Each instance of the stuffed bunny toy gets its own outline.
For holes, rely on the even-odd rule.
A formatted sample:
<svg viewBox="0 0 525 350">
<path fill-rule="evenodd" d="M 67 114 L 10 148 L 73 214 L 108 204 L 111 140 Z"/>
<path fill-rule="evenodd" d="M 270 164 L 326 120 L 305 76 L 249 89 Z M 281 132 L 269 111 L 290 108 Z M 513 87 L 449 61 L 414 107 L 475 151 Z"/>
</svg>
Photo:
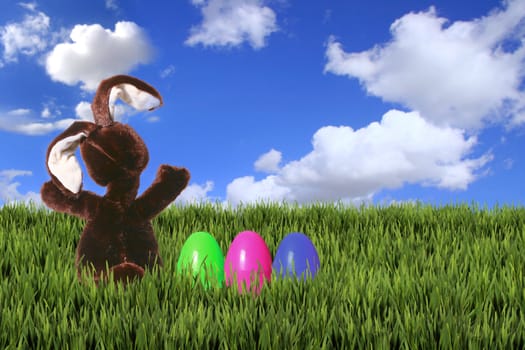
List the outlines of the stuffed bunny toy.
<svg viewBox="0 0 525 350">
<path fill-rule="evenodd" d="M 113 120 L 114 101 L 119 98 L 137 109 L 153 109 L 162 105 L 162 97 L 152 86 L 134 77 L 123 75 L 118 75 L 101 81 L 91 106 L 95 123 L 78 120 L 52 141 L 47 150 L 46 165 L 51 178 L 41 189 L 42 200 L 51 209 L 85 219 L 86 223 L 77 246 L 75 262 L 79 279 L 83 268 L 89 266 L 93 268 L 95 283 L 107 278 L 106 265 L 110 268 L 115 280 L 126 284 L 128 280 L 142 277 L 146 268 L 151 268 L 156 264 L 163 266 L 158 250 L 158 246 L 152 227 L 151 220 L 176 198 L 188 184 L 190 174 L 186 169 L 167 165 L 161 165 L 151 186 L 136 199 L 139 186 L 139 179 L 149 160 L 148 151 L 144 142 L 130 126 Z M 104 197 L 82 189 L 82 171 L 74 154 L 78 146 L 89 175 L 97 184 L 107 188 Z"/>
</svg>

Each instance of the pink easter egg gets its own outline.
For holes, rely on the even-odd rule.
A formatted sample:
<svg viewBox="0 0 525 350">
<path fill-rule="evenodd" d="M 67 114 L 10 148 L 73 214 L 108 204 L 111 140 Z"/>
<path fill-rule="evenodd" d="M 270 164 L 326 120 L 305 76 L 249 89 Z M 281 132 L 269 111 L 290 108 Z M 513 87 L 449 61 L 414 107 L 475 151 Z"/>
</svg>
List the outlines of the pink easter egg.
<svg viewBox="0 0 525 350">
<path fill-rule="evenodd" d="M 243 282 L 245 285 L 245 289 L 259 294 L 265 281 L 270 284 L 272 269 L 272 259 L 268 248 L 263 239 L 256 232 L 250 231 L 243 231 L 238 234 L 232 242 L 226 256 L 224 268 L 226 283 L 229 287 L 233 282 L 234 276 L 236 276 L 239 294 L 243 292 Z M 258 276 L 258 285 L 252 284 Z"/>
</svg>

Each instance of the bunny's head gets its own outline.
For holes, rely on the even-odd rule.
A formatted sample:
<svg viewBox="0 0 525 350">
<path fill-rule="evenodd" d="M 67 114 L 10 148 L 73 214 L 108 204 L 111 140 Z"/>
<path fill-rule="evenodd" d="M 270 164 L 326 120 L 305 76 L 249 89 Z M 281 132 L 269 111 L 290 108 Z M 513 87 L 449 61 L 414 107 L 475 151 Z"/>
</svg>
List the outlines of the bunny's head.
<svg viewBox="0 0 525 350">
<path fill-rule="evenodd" d="M 75 151 L 80 145 L 80 150 L 89 175 L 96 183 L 102 186 L 110 186 L 115 183 L 127 183 L 137 181 L 148 162 L 149 157 L 147 148 L 141 137 L 128 125 L 113 120 L 114 102 L 118 98 L 139 110 L 152 110 L 162 105 L 162 99 L 158 91 L 148 84 L 134 77 L 123 75 L 118 75 L 102 81 L 99 86 L 92 104 L 92 109 L 95 123 L 85 121 L 77 122 L 63 133 L 56 137 L 49 146 L 47 154 L 47 168 L 55 184 L 63 191 L 77 193 L 82 189 L 82 174 L 79 164 L 75 157 Z"/>
</svg>

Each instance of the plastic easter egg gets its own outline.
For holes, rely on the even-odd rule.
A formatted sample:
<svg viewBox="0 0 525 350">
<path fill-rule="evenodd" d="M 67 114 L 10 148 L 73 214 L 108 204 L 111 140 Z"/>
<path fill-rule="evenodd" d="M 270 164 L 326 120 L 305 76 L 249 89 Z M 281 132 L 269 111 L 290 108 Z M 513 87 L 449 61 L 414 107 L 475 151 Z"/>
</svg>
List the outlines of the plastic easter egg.
<svg viewBox="0 0 525 350">
<path fill-rule="evenodd" d="M 294 232 L 285 236 L 280 243 L 275 254 L 273 265 L 273 269 L 277 272 L 280 278 L 284 275 L 289 276 L 295 275 L 298 279 L 302 277 L 305 281 L 307 277 L 314 278 L 320 266 L 320 260 L 316 248 L 308 237 L 302 233 Z"/>
<path fill-rule="evenodd" d="M 224 282 L 224 256 L 222 250 L 213 236 L 206 232 L 195 232 L 187 239 L 182 248 L 177 264 L 177 273 L 184 273 L 190 270 L 195 278 L 200 274 L 200 279 L 205 289 L 209 288 L 212 281 L 217 283 L 220 288 Z"/>
<path fill-rule="evenodd" d="M 239 294 L 243 292 L 243 283 L 246 289 L 258 294 L 260 293 L 262 287 L 265 282 L 269 283 L 271 278 L 272 268 L 272 259 L 268 247 L 262 238 L 257 233 L 250 231 L 243 231 L 236 236 L 232 242 L 226 256 L 224 267 L 226 281 L 226 285 L 232 285 L 236 276 Z M 258 283 L 255 283 L 258 279 Z"/>
</svg>

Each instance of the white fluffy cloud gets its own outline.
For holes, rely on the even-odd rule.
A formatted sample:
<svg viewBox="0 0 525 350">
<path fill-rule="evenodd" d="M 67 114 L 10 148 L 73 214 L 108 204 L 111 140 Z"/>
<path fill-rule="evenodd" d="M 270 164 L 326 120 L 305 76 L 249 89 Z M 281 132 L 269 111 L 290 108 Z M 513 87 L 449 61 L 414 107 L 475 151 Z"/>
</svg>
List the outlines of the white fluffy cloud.
<svg viewBox="0 0 525 350">
<path fill-rule="evenodd" d="M 406 14 L 391 25 L 392 40 L 383 45 L 378 45 L 366 51 L 353 53 L 346 53 L 339 42 L 331 37 L 326 52 L 327 61 L 325 71 L 358 79 L 368 92 L 387 101 L 399 103 L 420 112 L 422 116 L 439 125 L 477 129 L 489 121 L 499 121 L 522 113 L 525 106 L 525 97 L 520 88 L 525 72 L 525 48 L 522 42 L 524 36 L 525 0 L 509 0 L 504 2 L 504 8 L 492 12 L 487 16 L 470 21 L 459 21 L 451 23 L 436 14 L 436 10 L 432 8 L 425 12 Z M 514 123 L 522 121 L 523 117 L 515 117 Z"/>
<path fill-rule="evenodd" d="M 27 109 L 16 109 L 4 113 L 0 112 L 0 130 L 29 135 L 40 135 L 49 133 L 58 130 L 63 130 L 76 120 L 71 118 L 55 120 L 49 118 L 41 119 L 37 118 L 31 110 Z"/>
<path fill-rule="evenodd" d="M 253 176 L 246 176 L 234 179 L 231 183 L 227 185 L 226 194 L 226 201 L 234 205 L 241 203 L 252 203 L 262 201 L 280 202 L 284 200 L 293 200 L 293 196 L 292 189 L 286 184 L 282 183 L 281 178 L 276 175 L 270 175 L 265 178 L 257 182 Z"/>
<path fill-rule="evenodd" d="M 276 172 L 279 168 L 279 164 L 281 161 L 282 156 L 281 152 L 274 150 L 276 149 L 271 149 L 270 151 L 260 156 L 258 160 L 255 162 L 254 166 L 257 171 L 267 172 L 269 173 Z"/>
<path fill-rule="evenodd" d="M 164 79 L 169 77 L 173 75 L 175 72 L 175 66 L 170 64 L 169 66 L 168 66 L 160 72 L 160 77 Z"/>
<path fill-rule="evenodd" d="M 0 42 L 3 47 L 3 62 L 17 62 L 19 55 L 32 56 L 45 50 L 48 46 L 50 23 L 50 18 L 42 12 L 36 12 L 36 6 L 33 4 L 19 4 L 31 12 L 27 14 L 21 22 L 13 22 L 0 27 Z"/>
<path fill-rule="evenodd" d="M 91 108 L 91 103 L 90 103 L 86 101 L 80 101 L 75 108 L 75 112 L 77 117 L 82 120 L 94 122 L 93 114 Z"/>
<path fill-rule="evenodd" d="M 475 136 L 465 138 L 463 130 L 447 127 L 437 127 L 424 120 L 417 111 L 408 113 L 392 109 L 384 115 L 380 123 L 374 122 L 361 129 L 355 130 L 347 126 L 327 126 L 319 129 L 312 138 L 313 150 L 301 159 L 287 163 L 275 173 L 259 181 L 250 176 L 235 179 L 227 187 L 227 200 L 235 205 L 241 202 L 252 202 L 258 200 L 310 202 L 315 201 L 332 201 L 339 200 L 352 201 L 369 198 L 380 190 L 398 188 L 407 183 L 414 183 L 448 189 L 464 189 L 477 178 L 484 165 L 492 159 L 492 155 L 487 153 L 477 158 L 466 158 L 472 151 L 477 141 Z"/>
<path fill-rule="evenodd" d="M 208 201 L 211 199 L 207 196 L 208 192 L 213 191 L 214 183 L 211 181 L 207 181 L 204 185 L 192 184 L 186 187 L 177 198 L 174 203 L 179 204 L 188 204 Z"/>
<path fill-rule="evenodd" d="M 74 85 L 80 82 L 84 90 L 95 90 L 101 80 L 111 75 L 128 72 L 136 66 L 140 64 L 148 63 L 152 56 L 153 49 L 142 28 L 132 22 L 117 22 L 113 31 L 105 28 L 98 24 L 88 25 L 76 25 L 70 33 L 71 42 L 66 42 L 56 45 L 47 57 L 46 64 L 46 70 L 53 80 L 62 82 L 69 85 Z"/>
<path fill-rule="evenodd" d="M 18 5 L 30 11 L 35 11 L 37 7 L 37 4 L 35 2 L 29 3 L 27 3 L 19 2 Z"/>
<path fill-rule="evenodd" d="M 119 9 L 118 5 L 117 0 L 105 0 L 105 5 L 107 9 L 113 10 L 117 10 Z"/>
<path fill-rule="evenodd" d="M 24 194 L 20 193 L 18 189 L 20 183 L 12 181 L 17 177 L 22 176 L 28 176 L 32 175 L 32 171 L 17 170 L 11 169 L 9 170 L 0 170 L 0 199 L 3 203 L 20 202 L 28 202 L 41 203 L 40 195 L 37 193 L 31 191 Z"/>
<path fill-rule="evenodd" d="M 50 118 L 51 116 L 51 112 L 49 108 L 50 107 L 44 107 L 44 108 L 41 112 L 41 117 L 44 118 Z"/>
<path fill-rule="evenodd" d="M 259 49 L 265 46 L 265 38 L 277 30 L 276 17 L 274 12 L 271 8 L 264 6 L 262 0 L 191 0 L 195 6 L 201 7 L 203 17 L 203 21 L 197 26 L 192 27 L 190 37 L 186 40 L 186 44 L 192 46 L 199 44 L 206 46 L 237 46 L 246 41 L 255 49 Z"/>
<path fill-rule="evenodd" d="M 151 123 L 155 123 L 159 121 L 160 121 L 160 117 L 158 116 L 149 116 L 151 117 L 147 117 L 146 120 L 147 121 Z"/>
</svg>

